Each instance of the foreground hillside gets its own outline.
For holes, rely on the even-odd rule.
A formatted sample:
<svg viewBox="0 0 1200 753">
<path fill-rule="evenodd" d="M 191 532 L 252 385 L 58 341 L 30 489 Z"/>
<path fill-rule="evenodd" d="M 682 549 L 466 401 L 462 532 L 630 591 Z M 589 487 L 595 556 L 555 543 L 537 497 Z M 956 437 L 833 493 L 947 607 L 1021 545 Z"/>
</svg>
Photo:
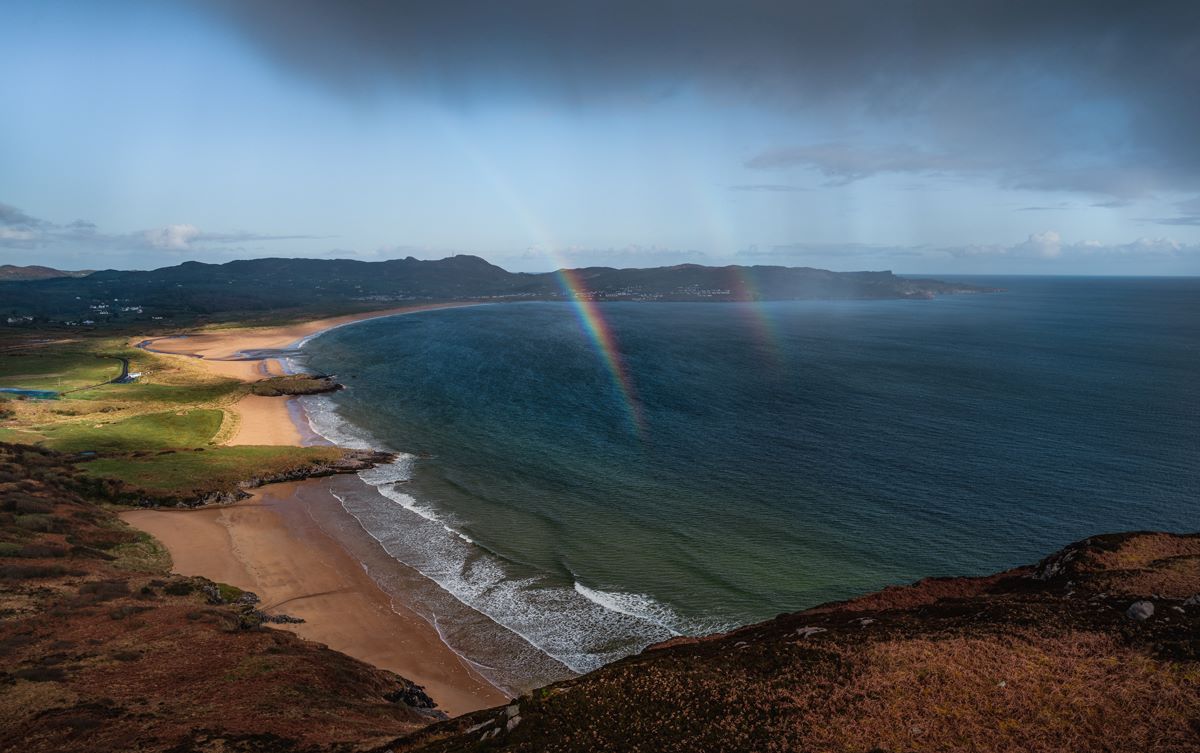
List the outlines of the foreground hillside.
<svg viewBox="0 0 1200 753">
<path fill-rule="evenodd" d="M 440 716 L 422 690 L 400 677 L 263 624 L 271 619 L 256 609 L 253 596 L 208 580 L 170 575 L 167 555 L 150 538 L 130 529 L 94 500 L 105 485 L 82 474 L 59 454 L 35 448 L 0 444 L 0 751 L 303 751 L 359 748 L 416 729 Z"/>
<path fill-rule="evenodd" d="M 1200 535 L 1136 533 L 1096 537 L 1067 548 L 1039 564 L 984 578 L 935 579 L 785 616 L 721 636 L 673 641 L 573 680 L 542 688 L 511 706 L 442 722 L 379 751 L 745 751 L 1200 751 Z"/>
<path fill-rule="evenodd" d="M 59 391 L 59 400 L 0 399 L 0 439 L 20 444 L 0 445 L 0 751 L 456 751 L 489 750 L 538 751 L 1200 751 L 1200 536 L 1141 533 L 1094 537 L 1038 563 L 987 578 L 931 580 L 797 613 L 720 636 L 672 641 L 579 678 L 536 691 L 509 706 L 439 722 L 428 697 L 404 679 L 272 627 L 250 597 L 227 585 L 169 575 L 170 563 L 154 541 L 125 527 L 109 509 L 113 501 L 186 505 L 238 498 L 243 485 L 340 470 L 349 458 L 336 448 L 224 446 L 229 406 L 255 385 L 202 374 L 193 363 L 125 347 L 122 338 L 1 342 L 0 384 Z M 267 379 L 259 390 L 286 393 L 296 386 Z M 144 374 L 136 384 L 118 381 L 123 365 Z"/>
<path fill-rule="evenodd" d="M 429 697 L 409 681 L 271 627 L 251 595 L 207 580 L 169 575 L 169 560 L 154 541 L 125 527 L 107 508 L 112 484 L 83 472 L 77 458 L 27 446 L 0 444 L 0 751 L 471 751 L 985 751 L 1200 751 L 1200 534 L 1138 533 L 1093 537 L 1033 565 L 985 578 L 933 579 L 786 616 L 724 635 L 671 641 L 573 680 L 543 688 L 505 706 L 441 722 Z"/>
</svg>

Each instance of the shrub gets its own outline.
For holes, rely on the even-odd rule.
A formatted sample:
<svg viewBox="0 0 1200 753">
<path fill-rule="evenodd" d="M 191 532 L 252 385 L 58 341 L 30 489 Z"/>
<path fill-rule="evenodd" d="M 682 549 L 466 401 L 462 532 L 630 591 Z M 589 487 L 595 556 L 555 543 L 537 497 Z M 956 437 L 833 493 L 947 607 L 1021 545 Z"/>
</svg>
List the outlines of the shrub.
<svg viewBox="0 0 1200 753">
<path fill-rule="evenodd" d="M 24 515 L 18 514 L 16 517 L 16 525 L 27 530 L 44 533 L 54 532 L 58 527 L 58 523 L 52 516 L 39 514 L 32 514 Z"/>
<path fill-rule="evenodd" d="M 33 559 L 62 557 L 66 555 L 66 550 L 60 547 L 50 545 L 38 544 L 27 544 L 14 556 Z"/>
<path fill-rule="evenodd" d="M 245 592 L 239 588 L 223 583 L 217 583 L 216 587 L 221 600 L 225 602 L 230 603 L 237 601 Z"/>
<path fill-rule="evenodd" d="M 121 620 L 127 617 L 147 611 L 154 607 L 135 605 L 123 605 L 112 609 L 109 613 L 109 617 L 114 620 Z"/>
<path fill-rule="evenodd" d="M 20 514 L 45 514 L 50 513 L 54 510 L 54 505 L 46 501 L 34 498 L 24 498 L 16 501 L 14 507 L 16 512 Z"/>
<path fill-rule="evenodd" d="M 33 682 L 45 682 L 49 681 L 60 682 L 65 680 L 66 674 L 63 669 L 56 667 L 30 667 L 32 668 L 20 669 L 13 673 L 15 677 Z"/>
<path fill-rule="evenodd" d="M 136 541 L 139 537 L 134 532 L 115 529 L 93 529 L 80 531 L 69 535 L 67 539 L 69 543 L 92 548 L 105 550 Z"/>
<path fill-rule="evenodd" d="M 97 581 L 91 581 L 80 586 L 79 592 L 80 596 L 90 596 L 93 602 L 103 602 L 129 595 L 129 589 L 126 582 L 121 580 L 101 580 Z"/>
<path fill-rule="evenodd" d="M 14 565 L 0 566 L 0 580 L 20 580 L 59 577 L 69 574 L 66 569 L 58 565 Z"/>
<path fill-rule="evenodd" d="M 185 596 L 190 594 L 195 590 L 195 586 L 190 581 L 180 580 L 166 584 L 163 589 L 166 594 L 177 596 Z"/>
</svg>

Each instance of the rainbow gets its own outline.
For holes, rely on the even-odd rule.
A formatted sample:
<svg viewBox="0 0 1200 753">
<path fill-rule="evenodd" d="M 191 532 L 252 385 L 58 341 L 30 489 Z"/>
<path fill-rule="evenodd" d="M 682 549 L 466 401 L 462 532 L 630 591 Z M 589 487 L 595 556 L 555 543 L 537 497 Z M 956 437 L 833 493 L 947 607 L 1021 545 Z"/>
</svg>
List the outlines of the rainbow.
<svg viewBox="0 0 1200 753">
<path fill-rule="evenodd" d="M 758 287 L 750 268 L 733 266 L 728 268 L 730 291 L 737 300 L 744 301 L 745 310 L 749 316 L 751 328 L 754 332 L 756 339 L 774 366 L 779 366 L 781 359 L 781 348 L 778 334 L 775 325 L 760 299 Z"/>
<path fill-rule="evenodd" d="M 643 435 L 645 428 L 643 412 L 611 327 L 608 323 L 577 272 L 561 265 L 556 273 L 563 289 L 564 296 L 572 303 L 584 331 L 591 339 L 598 354 L 610 373 L 616 388 L 621 398 L 632 428 L 639 437 Z"/>
<path fill-rule="evenodd" d="M 534 213 L 498 166 L 475 143 L 468 132 L 448 119 L 442 123 L 446 131 L 457 143 L 467 157 L 471 159 L 498 196 L 511 211 L 513 218 L 523 225 L 529 235 L 555 264 L 565 298 L 573 304 L 583 330 L 591 340 L 597 353 L 611 375 L 616 390 L 620 396 L 633 430 L 641 439 L 644 433 L 644 419 L 641 404 L 638 399 L 611 328 L 578 274 L 568 268 L 567 260 L 554 250 L 559 247 L 549 227 Z"/>
</svg>

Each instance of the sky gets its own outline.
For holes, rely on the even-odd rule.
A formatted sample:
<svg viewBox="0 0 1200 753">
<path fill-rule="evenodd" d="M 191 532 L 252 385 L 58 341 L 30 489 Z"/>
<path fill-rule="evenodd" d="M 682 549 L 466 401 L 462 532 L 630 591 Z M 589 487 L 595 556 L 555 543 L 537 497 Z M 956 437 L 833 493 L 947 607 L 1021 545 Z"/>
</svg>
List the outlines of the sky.
<svg viewBox="0 0 1200 753">
<path fill-rule="evenodd" d="M 1200 274 L 1200 2 L 1008 1 L 849 2 L 658 0 L 595 2 L 530 1 L 116 0 L 104 3 L 51 0 L 1 0 L 0 5 L 0 264 L 41 264 L 70 269 L 145 268 L 266 256 L 380 259 L 473 253 L 516 272 L 595 265 L 760 264 L 952 274 Z"/>
</svg>

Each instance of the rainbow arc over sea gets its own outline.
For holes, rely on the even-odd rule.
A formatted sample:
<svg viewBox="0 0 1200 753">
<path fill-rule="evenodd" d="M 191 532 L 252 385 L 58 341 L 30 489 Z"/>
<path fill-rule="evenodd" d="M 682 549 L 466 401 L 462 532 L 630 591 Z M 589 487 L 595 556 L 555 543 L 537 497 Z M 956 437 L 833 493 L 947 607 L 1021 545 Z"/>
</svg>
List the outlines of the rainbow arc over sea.
<svg viewBox="0 0 1200 753">
<path fill-rule="evenodd" d="M 764 306 L 759 284 L 756 279 L 754 268 L 739 266 L 728 266 L 728 284 L 735 300 L 742 301 L 748 316 L 748 323 L 752 330 L 755 338 L 765 353 L 765 359 L 769 365 L 778 368 L 781 363 L 781 348 L 779 335 L 770 315 Z"/>
<path fill-rule="evenodd" d="M 591 340 L 597 352 L 610 374 L 632 428 L 639 438 L 644 437 L 645 423 L 642 406 L 639 400 L 611 326 L 577 270 L 568 269 L 561 259 L 556 259 L 558 266 L 557 274 L 565 296 L 573 306 L 583 329 Z"/>
<path fill-rule="evenodd" d="M 642 408 L 611 327 L 578 272 L 568 268 L 567 260 L 553 249 L 559 247 L 548 227 L 530 208 L 521 195 L 485 151 L 479 149 L 467 133 L 449 121 L 444 126 L 448 134 L 455 137 L 463 151 L 475 164 L 496 192 L 497 196 L 507 205 L 515 219 L 521 223 L 555 264 L 564 296 L 573 305 L 583 329 L 610 374 L 632 429 L 639 439 L 644 438 L 645 424 Z"/>
</svg>

